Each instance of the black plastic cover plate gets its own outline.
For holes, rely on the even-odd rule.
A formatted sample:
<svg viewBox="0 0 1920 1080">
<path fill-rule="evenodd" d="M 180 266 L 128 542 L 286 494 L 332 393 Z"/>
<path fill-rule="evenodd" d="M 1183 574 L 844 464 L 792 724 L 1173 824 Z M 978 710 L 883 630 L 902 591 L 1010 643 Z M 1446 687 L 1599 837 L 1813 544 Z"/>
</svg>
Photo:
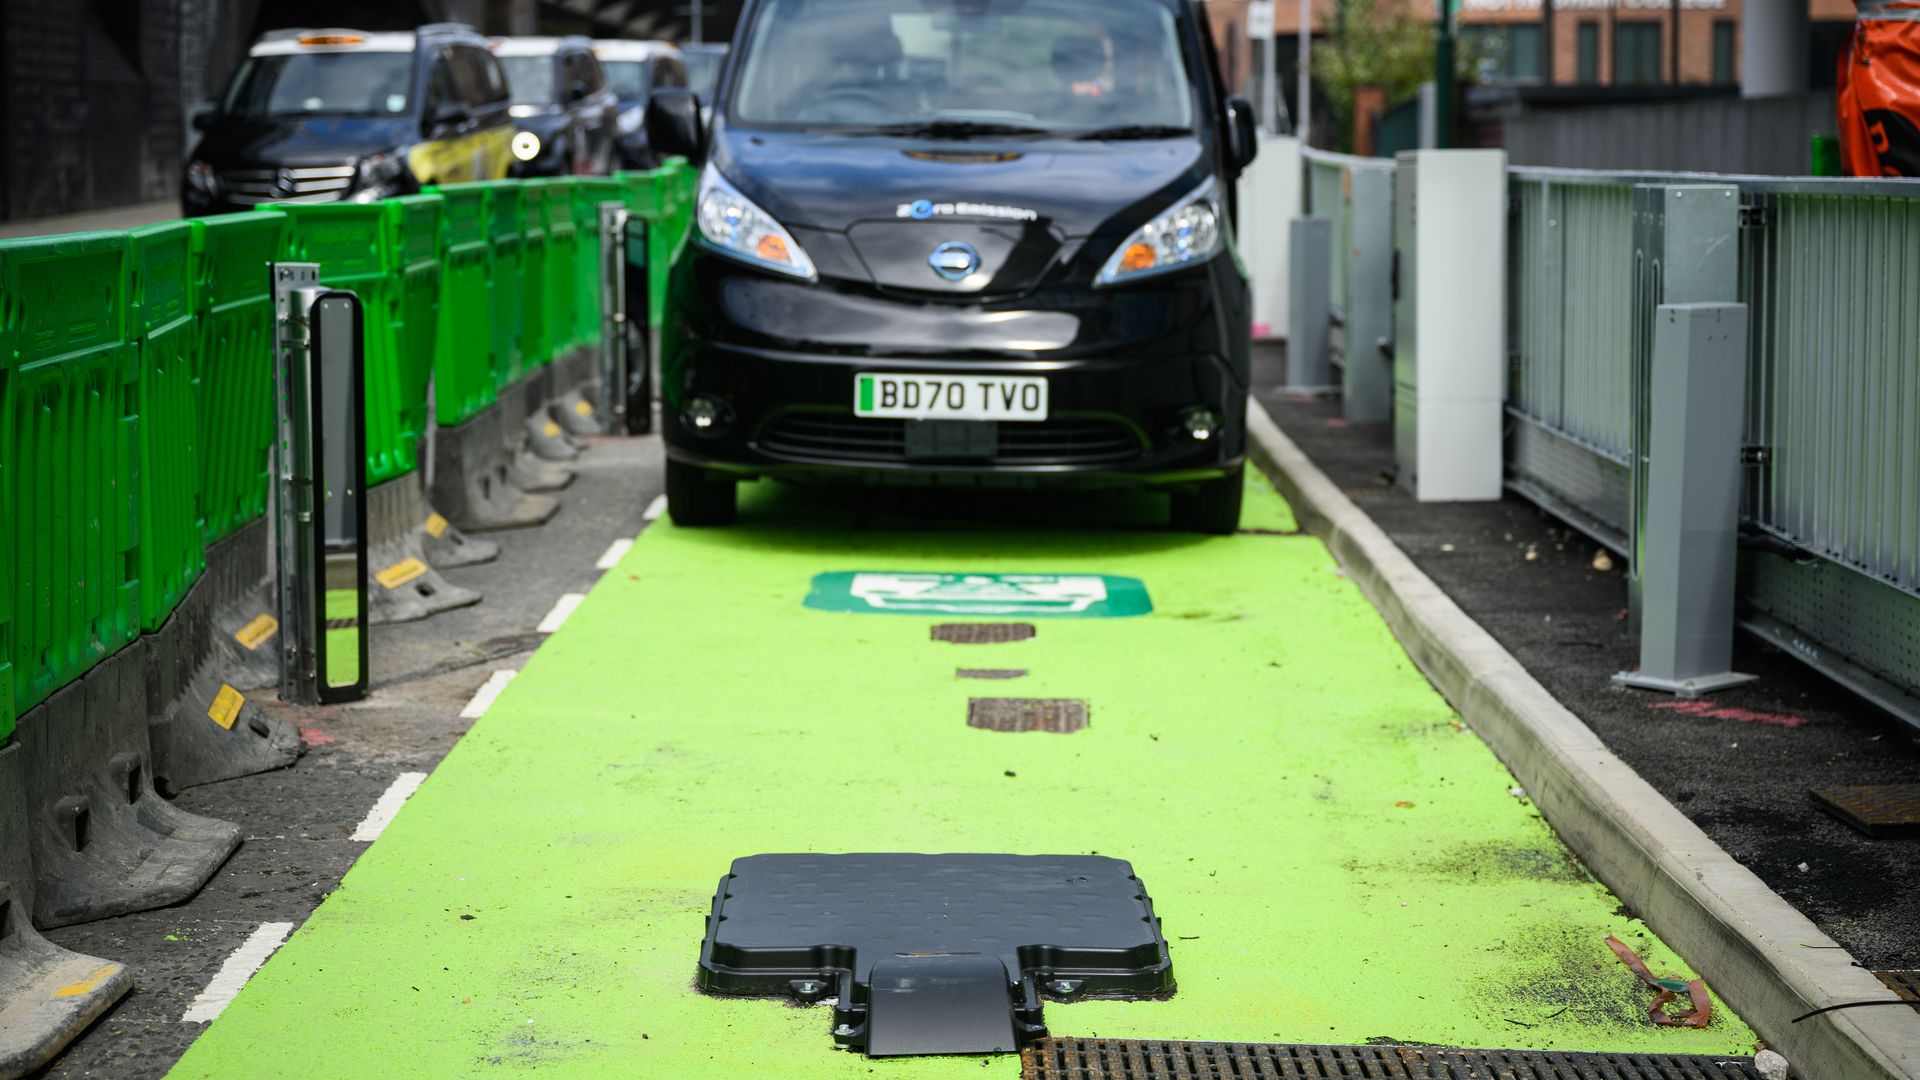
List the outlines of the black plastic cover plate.
<svg viewBox="0 0 1920 1080">
<path fill-rule="evenodd" d="M 990 968 L 962 956 L 994 962 L 1000 970 L 1001 1024 L 1011 1010 L 1021 1036 L 1042 1035 L 1037 995 L 1106 998 L 1164 997 L 1175 988 L 1167 946 L 1144 887 L 1126 861 L 1101 856 L 877 853 L 871 854 L 767 854 L 738 858 L 719 886 L 702 948 L 697 983 L 711 993 L 764 996 L 797 993 L 799 987 L 834 988 L 837 1039 L 879 1053 L 867 1035 L 868 1008 L 915 1010 L 939 995 L 901 995 L 886 980 L 912 974 L 912 966 L 891 963 L 912 958 L 946 958 L 958 965 L 939 968 L 944 977 L 979 980 Z M 998 1046 L 976 1044 L 968 1051 L 932 1048 L 949 1043 L 923 1024 L 908 1024 L 923 1034 L 885 1053 L 988 1052 Z M 890 1024 L 884 1015 L 875 1018 L 872 1034 L 884 1038 Z"/>
<path fill-rule="evenodd" d="M 977 955 L 886 957 L 873 964 L 868 1006 L 867 1049 L 869 1056 L 1011 1052 L 1017 1049 L 1008 991 L 1009 981 L 1005 966 L 996 957 Z"/>
</svg>

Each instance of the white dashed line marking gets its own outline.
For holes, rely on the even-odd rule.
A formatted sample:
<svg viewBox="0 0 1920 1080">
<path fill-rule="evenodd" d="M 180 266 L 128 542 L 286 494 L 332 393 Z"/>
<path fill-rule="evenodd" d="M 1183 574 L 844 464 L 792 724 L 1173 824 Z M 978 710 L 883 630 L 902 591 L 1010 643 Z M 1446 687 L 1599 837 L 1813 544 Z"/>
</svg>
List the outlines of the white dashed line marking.
<svg viewBox="0 0 1920 1080">
<path fill-rule="evenodd" d="M 479 688 L 459 715 L 464 719 L 477 719 L 482 717 L 517 673 L 514 669 L 495 670 L 483 685 Z"/>
<path fill-rule="evenodd" d="M 207 986 L 196 998 L 181 1018 L 183 1023 L 204 1023 L 216 1019 L 233 1000 L 252 976 L 285 941 L 295 928 L 292 922 L 268 922 L 260 925 L 224 963 Z"/>
<path fill-rule="evenodd" d="M 649 522 L 658 518 L 666 510 L 666 496 L 662 494 L 654 498 L 648 505 L 643 514 L 643 520 Z"/>
<path fill-rule="evenodd" d="M 551 610 L 535 629 L 540 633 L 552 633 L 558 630 L 585 599 L 585 595 L 578 593 L 568 593 L 562 595 Z"/>
<path fill-rule="evenodd" d="M 406 801 L 420 786 L 426 778 L 426 774 L 421 772 L 408 772 L 400 775 L 380 797 L 349 839 L 354 841 L 371 842 L 377 839 L 392 821 Z"/>
<path fill-rule="evenodd" d="M 613 541 L 596 563 L 596 568 L 603 571 L 614 568 L 633 546 L 634 542 L 631 538 L 621 538 Z"/>
</svg>

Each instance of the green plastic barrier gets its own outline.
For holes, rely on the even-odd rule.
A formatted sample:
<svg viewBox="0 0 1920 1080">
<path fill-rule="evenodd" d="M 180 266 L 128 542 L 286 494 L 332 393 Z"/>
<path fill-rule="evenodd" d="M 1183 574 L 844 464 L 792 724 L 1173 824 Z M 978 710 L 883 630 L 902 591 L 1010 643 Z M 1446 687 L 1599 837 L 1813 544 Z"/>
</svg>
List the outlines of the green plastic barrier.
<svg viewBox="0 0 1920 1080">
<path fill-rule="evenodd" d="M 617 177 L 580 177 L 575 179 L 573 193 L 573 219 L 576 231 L 575 306 L 577 332 L 576 343 L 583 346 L 597 346 L 602 336 L 601 311 L 601 260 L 599 210 L 600 203 L 623 201 L 625 184 Z"/>
<path fill-rule="evenodd" d="M 548 332 L 547 306 L 545 297 L 547 286 L 547 186 L 538 180 L 520 183 L 522 256 L 521 271 L 521 318 L 520 337 L 523 374 L 548 362 L 552 355 Z"/>
<path fill-rule="evenodd" d="M 657 201 L 649 218 L 648 250 L 651 306 L 657 317 L 666 310 L 666 296 L 673 262 L 687 238 L 692 220 L 694 191 L 698 175 L 682 158 L 675 158 L 653 172 Z"/>
<path fill-rule="evenodd" d="M 523 332 L 522 305 L 514 301 L 523 296 L 524 226 L 523 191 L 520 183 L 502 180 L 482 182 L 490 190 L 491 235 L 493 247 L 490 306 L 492 311 L 494 382 L 496 392 L 520 379 L 526 372 L 522 336 Z"/>
<path fill-rule="evenodd" d="M 318 263 L 322 285 L 356 292 L 363 305 L 365 342 L 365 433 L 367 449 L 367 484 L 373 485 L 404 475 L 417 467 L 418 423 L 409 431 L 409 418 L 423 411 L 424 400 L 410 404 L 403 391 L 399 283 L 401 265 L 394 244 L 398 231 L 390 221 L 390 208 L 378 203 L 287 204 L 275 204 L 286 215 L 288 225 L 279 256 L 284 261 Z"/>
<path fill-rule="evenodd" d="M 142 628 L 158 630 L 205 568 L 200 522 L 199 412 L 194 371 L 198 349 L 192 227 L 186 221 L 173 221 L 130 231 L 128 268 L 129 334 L 135 339 L 139 377 L 140 575 Z"/>
<path fill-rule="evenodd" d="M 442 242 L 445 258 L 440 279 L 439 326 L 434 355 L 435 421 L 442 427 L 456 427 L 496 402 L 496 339 L 490 292 L 494 275 L 495 243 L 491 235 L 494 181 L 445 185 L 427 189 L 443 197 Z"/>
<path fill-rule="evenodd" d="M 547 243 L 545 264 L 547 280 L 544 296 L 546 307 L 546 337 L 549 359 L 556 359 L 572 351 L 578 340 L 578 318 L 575 309 L 575 279 L 579 236 L 573 220 L 572 200 L 575 183 L 572 178 L 553 178 L 529 182 L 545 188 L 545 200 Z"/>
<path fill-rule="evenodd" d="M 413 455 L 427 432 L 427 404 L 436 356 L 443 257 L 443 197 L 432 193 L 384 200 L 393 250 L 397 258 L 396 297 L 399 313 L 397 329 L 396 376 L 401 414 L 399 429 Z"/>
<path fill-rule="evenodd" d="M 0 460 L 5 462 L 4 530 L 12 534 L 4 572 L 12 577 L 11 659 L 14 715 L 24 713 L 134 639 L 140 630 L 139 527 L 139 372 L 137 351 L 128 337 L 126 290 L 128 239 L 123 232 L 93 232 L 0 242 L 0 372 L 4 410 L 0 415 Z"/>
<path fill-rule="evenodd" d="M 200 527 L 203 544 L 209 546 L 265 514 L 270 483 L 270 458 L 274 434 L 272 344 L 275 327 L 269 264 L 277 259 L 288 223 L 284 214 L 265 210 L 192 219 L 187 224 L 191 227 L 197 348 L 194 357 L 198 407 Z"/>
</svg>

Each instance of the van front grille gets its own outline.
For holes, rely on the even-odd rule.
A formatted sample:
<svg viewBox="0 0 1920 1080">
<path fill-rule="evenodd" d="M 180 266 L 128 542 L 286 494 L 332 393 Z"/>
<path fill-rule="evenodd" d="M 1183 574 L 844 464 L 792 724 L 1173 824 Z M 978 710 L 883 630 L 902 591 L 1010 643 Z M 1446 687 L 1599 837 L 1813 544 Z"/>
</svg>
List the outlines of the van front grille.
<svg viewBox="0 0 1920 1080">
<path fill-rule="evenodd" d="M 220 174 L 228 199 L 235 203 L 247 205 L 269 202 L 332 202 L 343 198 L 351 187 L 356 169 L 350 165 L 243 169 L 228 170 Z"/>
<path fill-rule="evenodd" d="M 776 417 L 762 427 L 756 440 L 759 449 L 773 456 L 855 462 L 896 463 L 908 460 L 905 420 L 860 418 L 847 414 L 790 412 Z M 1107 418 L 1064 417 L 1035 422 L 1001 422 L 996 425 L 996 451 L 987 464 L 1006 465 L 1089 465 L 1122 463 L 1139 457 L 1145 447 L 1129 425 Z"/>
</svg>

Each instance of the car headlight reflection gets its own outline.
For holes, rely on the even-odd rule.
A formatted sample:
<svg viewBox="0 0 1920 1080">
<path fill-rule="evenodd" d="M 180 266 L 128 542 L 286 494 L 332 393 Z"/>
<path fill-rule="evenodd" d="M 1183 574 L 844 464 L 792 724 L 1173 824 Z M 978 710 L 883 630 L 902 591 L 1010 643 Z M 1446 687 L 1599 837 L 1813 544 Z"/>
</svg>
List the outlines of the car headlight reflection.
<svg viewBox="0 0 1920 1080">
<path fill-rule="evenodd" d="M 703 170 L 698 189 L 696 217 L 701 236 L 718 251 L 756 266 L 809 280 L 817 276 L 814 263 L 783 226 L 736 189 L 709 164 Z"/>
<path fill-rule="evenodd" d="M 1190 193 L 1135 231 L 1119 245 L 1095 279 L 1095 286 L 1106 286 L 1173 270 L 1211 258 L 1221 249 L 1224 212 L 1215 181 L 1210 178 Z"/>
</svg>

